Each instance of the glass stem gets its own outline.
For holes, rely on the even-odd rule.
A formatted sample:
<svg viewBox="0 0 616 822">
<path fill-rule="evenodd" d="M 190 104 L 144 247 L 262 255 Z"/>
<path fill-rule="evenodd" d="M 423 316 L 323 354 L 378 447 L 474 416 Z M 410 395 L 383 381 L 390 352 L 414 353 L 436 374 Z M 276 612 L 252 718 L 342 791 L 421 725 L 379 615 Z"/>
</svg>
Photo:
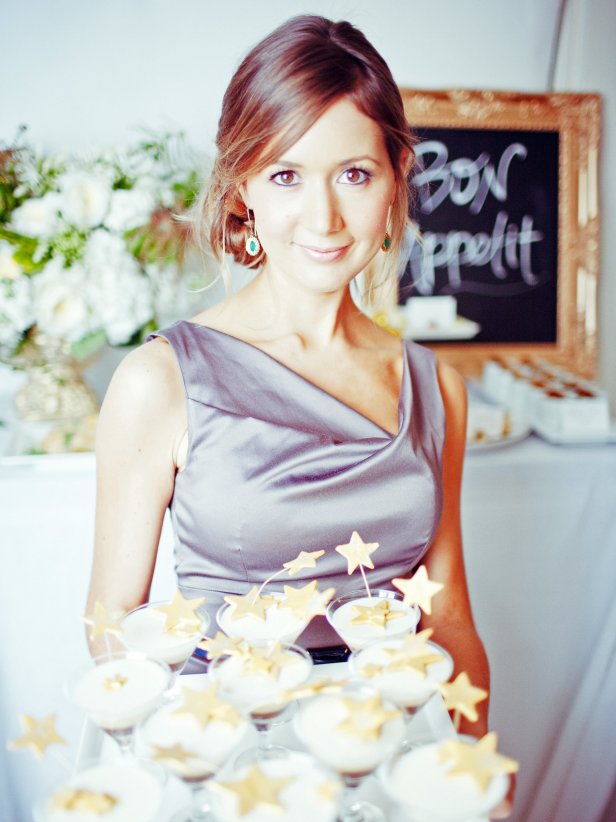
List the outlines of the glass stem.
<svg viewBox="0 0 616 822">
<path fill-rule="evenodd" d="M 361 803 L 357 801 L 356 794 L 356 790 L 362 781 L 362 777 L 354 777 L 344 774 L 343 779 L 345 787 L 341 799 L 341 803 L 340 812 L 336 822 L 363 822 L 364 818 Z"/>
<path fill-rule="evenodd" d="M 263 720 L 255 719 L 254 722 L 255 727 L 258 733 L 258 748 L 260 757 L 266 758 L 268 752 L 272 749 L 271 734 L 271 722 L 268 720 Z"/>
</svg>

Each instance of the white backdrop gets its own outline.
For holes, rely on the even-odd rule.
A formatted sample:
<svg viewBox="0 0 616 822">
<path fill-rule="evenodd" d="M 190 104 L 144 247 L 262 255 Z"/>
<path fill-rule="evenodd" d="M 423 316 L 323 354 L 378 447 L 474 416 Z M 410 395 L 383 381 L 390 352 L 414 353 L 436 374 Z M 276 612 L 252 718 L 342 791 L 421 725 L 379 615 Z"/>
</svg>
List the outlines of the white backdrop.
<svg viewBox="0 0 616 822">
<path fill-rule="evenodd" d="M 560 0 L 315 0 L 285 0 L 217 2 L 208 0 L 108 0 L 104 3 L 80 0 L 2 0 L 0 141 L 12 139 L 19 124 L 29 124 L 32 141 L 45 147 L 71 150 L 120 142 L 135 136 L 136 126 L 185 128 L 193 144 L 210 152 L 223 92 L 241 56 L 264 34 L 293 14 L 313 12 L 336 18 L 346 18 L 359 25 L 385 56 L 399 85 L 430 88 L 457 87 L 508 89 L 539 92 L 548 90 L 551 56 Z M 602 206 L 604 227 L 616 223 L 616 148 L 614 140 L 616 109 L 616 51 L 613 47 L 613 33 L 616 29 L 616 4 L 611 0 L 567 0 L 567 16 L 556 89 L 598 91 L 604 95 L 606 128 L 602 157 Z M 616 312 L 616 232 L 604 230 L 602 244 L 603 266 L 599 305 L 600 337 L 600 381 L 609 389 L 616 408 L 616 324 L 611 320 Z"/>
</svg>

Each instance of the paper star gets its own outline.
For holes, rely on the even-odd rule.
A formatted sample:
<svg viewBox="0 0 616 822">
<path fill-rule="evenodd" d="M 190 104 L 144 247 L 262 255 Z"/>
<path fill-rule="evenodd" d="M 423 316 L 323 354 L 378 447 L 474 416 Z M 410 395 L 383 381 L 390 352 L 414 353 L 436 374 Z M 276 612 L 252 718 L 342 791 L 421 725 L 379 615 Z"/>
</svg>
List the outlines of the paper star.
<svg viewBox="0 0 616 822">
<path fill-rule="evenodd" d="M 258 589 L 255 585 L 246 595 L 226 595 L 223 600 L 232 606 L 231 619 L 236 620 L 243 616 L 249 616 L 265 622 L 267 608 L 271 606 L 274 600 L 270 597 L 262 597 L 258 595 Z"/>
<path fill-rule="evenodd" d="M 9 749 L 16 749 L 24 747 L 31 747 L 38 758 L 42 758 L 47 747 L 52 744 L 66 744 L 65 740 L 58 734 L 55 725 L 55 715 L 51 714 L 46 718 L 39 720 L 27 715 L 21 715 L 19 718 L 25 733 L 17 739 L 8 742 Z"/>
<path fill-rule="evenodd" d="M 433 634 L 433 629 L 429 628 L 416 634 L 407 634 L 397 648 L 383 648 L 384 653 L 391 658 L 384 666 L 387 670 L 394 671 L 403 670 L 411 668 L 426 676 L 426 669 L 430 664 L 443 660 L 443 655 L 437 650 L 435 646 L 428 642 L 428 638 Z"/>
<path fill-rule="evenodd" d="M 310 602 L 317 590 L 317 581 L 314 580 L 302 587 L 295 587 L 287 585 L 283 585 L 284 595 L 284 599 L 280 601 L 280 607 L 284 607 L 289 608 L 297 617 L 307 617 L 311 610 L 310 606 Z"/>
<path fill-rule="evenodd" d="M 293 781 L 293 777 L 281 778 L 267 777 L 257 765 L 251 765 L 243 779 L 230 782 L 220 782 L 216 785 L 235 794 L 238 804 L 238 813 L 241 817 L 259 806 L 281 811 L 285 811 L 285 806 L 279 798 L 282 791 Z"/>
<path fill-rule="evenodd" d="M 113 634 L 117 636 L 121 636 L 122 630 L 119 620 L 123 616 L 122 612 L 109 612 L 102 603 L 96 600 L 93 613 L 83 617 L 83 621 L 88 625 L 92 626 L 89 636 L 91 641 L 107 633 Z"/>
<path fill-rule="evenodd" d="M 400 618 L 405 616 L 405 611 L 398 609 L 392 609 L 389 600 L 382 599 L 375 604 L 367 606 L 355 605 L 351 607 L 359 614 L 351 620 L 352 624 L 367 624 L 382 628 L 384 629 L 388 621 Z"/>
<path fill-rule="evenodd" d="M 312 568 L 316 568 L 316 560 L 326 553 L 324 550 L 320 550 L 308 552 L 302 550 L 296 559 L 289 562 L 283 563 L 283 568 L 288 569 L 288 575 L 292 576 L 304 569 Z"/>
<path fill-rule="evenodd" d="M 104 679 L 102 684 L 104 689 L 111 692 L 120 690 L 128 682 L 128 678 L 119 674 L 115 674 L 114 676 L 108 677 Z"/>
<path fill-rule="evenodd" d="M 310 698 L 316 695 L 324 693 L 326 694 L 338 692 L 347 684 L 348 679 L 339 679 L 328 677 L 307 683 L 291 690 L 287 691 L 284 695 L 288 700 Z"/>
<path fill-rule="evenodd" d="M 417 604 L 426 614 L 431 614 L 431 600 L 434 595 L 443 589 L 444 585 L 441 583 L 434 582 L 429 579 L 426 568 L 423 564 L 410 579 L 398 578 L 392 580 L 393 585 L 399 589 L 404 595 L 404 604 L 408 605 Z"/>
<path fill-rule="evenodd" d="M 218 685 L 214 683 L 201 692 L 188 688 L 182 688 L 183 703 L 172 713 L 179 715 L 186 714 L 192 716 L 204 729 L 211 720 L 219 720 L 235 726 L 241 724 L 242 720 L 236 709 L 218 696 Z"/>
<path fill-rule="evenodd" d="M 182 764 L 189 760 L 198 758 L 197 754 L 187 751 L 181 744 L 177 743 L 172 746 L 152 746 L 151 759 L 166 761 Z"/>
<path fill-rule="evenodd" d="M 118 801 L 114 796 L 106 793 L 99 793 L 82 788 L 70 789 L 72 788 L 66 788 L 58 791 L 52 795 L 51 800 L 53 810 L 77 811 L 95 815 L 103 815 L 108 813 L 117 805 Z"/>
<path fill-rule="evenodd" d="M 246 647 L 243 640 L 238 638 L 232 640 L 219 630 L 213 638 L 207 638 L 199 642 L 197 647 L 206 651 L 210 659 L 223 655 L 236 656 L 241 656 L 246 654 Z"/>
<path fill-rule="evenodd" d="M 342 789 L 341 784 L 333 779 L 330 779 L 323 782 L 318 785 L 315 792 L 317 797 L 327 802 L 333 801 L 337 799 Z"/>
<path fill-rule="evenodd" d="M 489 785 L 493 777 L 502 774 L 509 774 L 517 772 L 519 766 L 515 760 L 496 753 L 497 737 L 495 732 L 490 732 L 477 742 L 472 744 L 457 740 L 447 740 L 439 746 L 439 757 L 442 762 L 453 762 L 453 767 L 447 772 L 447 776 L 467 775 L 473 778 L 477 784 L 480 791 L 485 791 Z"/>
<path fill-rule="evenodd" d="M 296 658 L 295 653 L 284 650 L 279 643 L 274 643 L 266 647 L 257 646 L 249 647 L 243 661 L 243 670 L 247 672 L 262 673 L 270 676 L 276 678 L 282 668 L 294 662 Z"/>
<path fill-rule="evenodd" d="M 357 531 L 353 531 L 349 544 L 346 544 L 338 546 L 334 549 L 348 560 L 348 575 L 352 574 L 359 565 L 374 569 L 374 564 L 369 556 L 379 548 L 379 543 L 364 543 Z"/>
<path fill-rule="evenodd" d="M 166 618 L 166 623 L 165 632 L 182 637 L 189 637 L 199 633 L 202 623 L 202 619 L 196 612 L 205 602 L 205 597 L 201 597 L 189 600 L 185 599 L 179 591 L 176 591 L 173 599 L 171 603 L 153 608 L 158 613 L 164 614 Z"/>
<path fill-rule="evenodd" d="M 400 716 L 400 712 L 396 710 L 391 710 L 384 707 L 378 694 L 365 700 L 347 699 L 341 699 L 348 712 L 348 716 L 336 726 L 339 730 L 351 735 L 356 736 L 363 740 L 375 740 L 379 738 L 381 729 L 385 723 Z"/>
<path fill-rule="evenodd" d="M 479 718 L 475 706 L 475 704 L 487 698 L 488 692 L 484 689 L 472 685 L 466 672 L 461 672 L 453 682 L 439 684 L 439 688 L 444 696 L 447 709 L 453 709 L 459 712 L 471 721 L 475 721 Z"/>
</svg>

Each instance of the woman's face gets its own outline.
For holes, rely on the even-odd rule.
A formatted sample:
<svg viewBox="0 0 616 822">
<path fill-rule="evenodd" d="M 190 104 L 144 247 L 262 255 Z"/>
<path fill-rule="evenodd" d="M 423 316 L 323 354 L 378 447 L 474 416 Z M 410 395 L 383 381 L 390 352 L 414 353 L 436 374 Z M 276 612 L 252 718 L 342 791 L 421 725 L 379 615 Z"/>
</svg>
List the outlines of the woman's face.
<svg viewBox="0 0 616 822">
<path fill-rule="evenodd" d="M 249 179 L 242 191 L 247 207 L 253 210 L 256 231 L 267 258 L 265 268 L 270 275 L 291 278 L 303 287 L 321 293 L 336 291 L 346 286 L 369 262 L 379 250 L 386 233 L 388 210 L 395 196 L 394 171 L 388 155 L 383 134 L 377 123 L 359 111 L 349 99 L 342 98 L 330 106 L 312 127 L 274 163 Z"/>
</svg>

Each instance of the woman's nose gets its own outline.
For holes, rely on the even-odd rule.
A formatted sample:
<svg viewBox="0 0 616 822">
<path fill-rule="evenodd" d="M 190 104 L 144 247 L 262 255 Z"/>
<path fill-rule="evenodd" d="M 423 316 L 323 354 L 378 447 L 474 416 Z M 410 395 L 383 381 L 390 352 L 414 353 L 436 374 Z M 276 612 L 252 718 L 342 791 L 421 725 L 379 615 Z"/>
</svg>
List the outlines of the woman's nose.
<svg viewBox="0 0 616 822">
<path fill-rule="evenodd" d="M 312 186 L 306 191 L 303 212 L 304 227 L 313 233 L 323 236 L 339 231 L 343 225 L 343 220 L 336 194 L 328 184 L 320 183 Z"/>
</svg>

